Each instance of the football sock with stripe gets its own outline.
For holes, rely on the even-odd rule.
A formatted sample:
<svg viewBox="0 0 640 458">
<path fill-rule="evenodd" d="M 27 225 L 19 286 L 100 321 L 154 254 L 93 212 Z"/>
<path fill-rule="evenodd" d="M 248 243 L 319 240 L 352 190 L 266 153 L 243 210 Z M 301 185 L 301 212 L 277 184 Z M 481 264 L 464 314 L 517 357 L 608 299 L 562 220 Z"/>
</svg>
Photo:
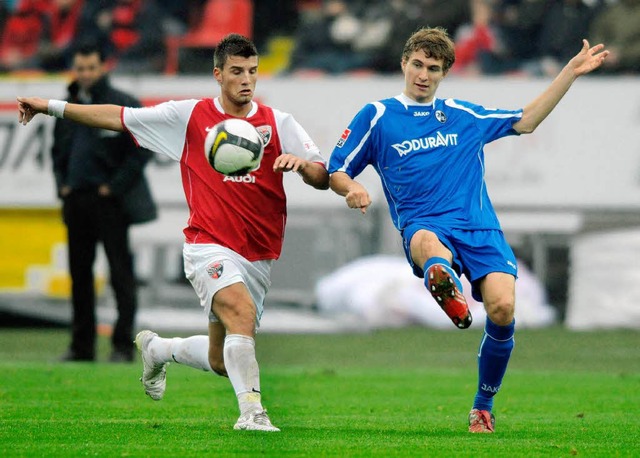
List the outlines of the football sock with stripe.
<svg viewBox="0 0 640 458">
<path fill-rule="evenodd" d="M 425 285 L 429 291 L 427 271 L 432 265 L 437 264 L 443 265 L 454 281 L 461 294 L 463 291 L 463 289 L 461 281 L 459 277 L 452 267 L 450 262 L 447 259 L 439 257 L 431 257 L 426 262 L 423 267 L 423 271 L 425 275 L 424 280 Z"/>
<path fill-rule="evenodd" d="M 260 388 L 259 373 L 259 369 L 255 354 L 255 341 L 252 337 L 236 334 L 230 334 L 225 337 L 224 346 L 224 358 L 226 370 L 237 397 L 238 399 L 241 415 L 257 411 L 262 410 Z"/>
<path fill-rule="evenodd" d="M 491 411 L 493 404 L 493 398 L 500 388 L 510 357 L 514 344 L 515 320 L 506 326 L 501 326 L 494 324 L 487 316 L 486 321 L 485 329 L 479 349 L 478 354 L 478 364 L 479 376 L 478 389 L 474 401 L 473 408 L 475 409 Z"/>
</svg>

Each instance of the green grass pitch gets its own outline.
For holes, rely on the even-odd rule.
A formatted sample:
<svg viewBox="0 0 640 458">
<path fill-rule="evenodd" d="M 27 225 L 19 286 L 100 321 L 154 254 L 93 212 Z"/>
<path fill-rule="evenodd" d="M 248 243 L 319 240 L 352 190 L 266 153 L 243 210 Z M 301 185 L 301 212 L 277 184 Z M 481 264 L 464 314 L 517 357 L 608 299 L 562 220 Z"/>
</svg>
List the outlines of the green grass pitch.
<svg viewBox="0 0 640 458">
<path fill-rule="evenodd" d="M 481 330 L 446 331 L 412 328 L 350 335 L 291 335 L 261 334 L 257 337 L 264 403 L 280 433 L 237 432 L 231 429 L 239 413 L 229 380 L 172 363 L 168 369 L 168 386 L 164 401 L 156 402 L 145 396 L 139 380 L 142 364 L 51 363 L 64 349 L 69 337 L 65 330 L 0 330 L 0 457 L 73 457 L 77 456 L 132 457 L 272 456 L 277 457 L 466 456 L 481 457 L 581 456 L 585 457 L 640 456 L 640 331 L 570 332 L 562 329 L 518 330 L 510 367 L 495 403 L 496 434 L 475 436 L 467 432 L 466 418 L 475 392 L 476 377 L 475 356 Z M 100 356 L 104 362 L 109 342 L 101 337 Z"/>
</svg>

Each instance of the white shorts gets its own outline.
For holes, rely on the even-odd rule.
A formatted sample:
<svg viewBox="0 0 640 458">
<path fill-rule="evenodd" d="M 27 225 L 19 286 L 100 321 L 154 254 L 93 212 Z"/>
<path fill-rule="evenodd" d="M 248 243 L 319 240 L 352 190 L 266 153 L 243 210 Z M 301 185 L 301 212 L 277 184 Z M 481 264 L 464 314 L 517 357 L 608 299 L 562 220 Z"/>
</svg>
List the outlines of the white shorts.
<svg viewBox="0 0 640 458">
<path fill-rule="evenodd" d="M 274 260 L 264 260 L 252 262 L 228 248 L 215 244 L 189 244 L 185 243 L 183 247 L 184 269 L 187 278 L 191 283 L 200 300 L 200 303 L 212 323 L 220 320 L 211 312 L 212 299 L 216 292 L 223 288 L 238 282 L 244 283 L 248 290 L 256 307 L 256 324 L 259 325 L 263 310 L 264 300 L 271 283 L 270 278 L 270 271 Z"/>
</svg>

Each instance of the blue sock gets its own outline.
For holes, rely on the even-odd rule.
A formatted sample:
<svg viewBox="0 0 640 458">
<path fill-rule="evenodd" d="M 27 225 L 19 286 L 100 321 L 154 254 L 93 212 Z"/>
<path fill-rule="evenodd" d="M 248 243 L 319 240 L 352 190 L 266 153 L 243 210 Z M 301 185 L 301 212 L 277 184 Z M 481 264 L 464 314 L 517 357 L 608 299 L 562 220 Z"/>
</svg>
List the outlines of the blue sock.
<svg viewBox="0 0 640 458">
<path fill-rule="evenodd" d="M 487 316 L 485 330 L 478 352 L 478 363 L 479 375 L 478 390 L 474 402 L 473 408 L 475 409 L 491 411 L 493 404 L 493 396 L 499 391 L 507 367 L 514 344 L 515 320 L 506 326 L 499 326 L 494 324 Z"/>
<path fill-rule="evenodd" d="M 460 293 L 462 293 L 463 289 L 461 281 L 457 274 L 453 269 L 450 262 L 447 259 L 439 257 L 430 257 L 427 261 L 423 267 L 423 271 L 425 274 L 424 283 L 429 291 L 428 283 L 428 279 L 426 275 L 427 269 L 431 266 L 435 264 L 439 264 L 444 265 L 446 269 L 449 273 L 453 279 Z"/>
</svg>

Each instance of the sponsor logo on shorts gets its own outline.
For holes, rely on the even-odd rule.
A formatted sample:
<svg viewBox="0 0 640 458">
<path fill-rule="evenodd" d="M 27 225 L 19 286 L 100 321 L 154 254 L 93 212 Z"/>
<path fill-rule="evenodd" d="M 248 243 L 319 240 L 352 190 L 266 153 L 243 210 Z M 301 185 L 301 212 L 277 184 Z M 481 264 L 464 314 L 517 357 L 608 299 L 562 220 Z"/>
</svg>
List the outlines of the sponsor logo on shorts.
<svg viewBox="0 0 640 458">
<path fill-rule="evenodd" d="M 216 279 L 220 278 L 223 272 L 223 263 L 220 261 L 215 261 L 207 266 L 206 270 L 209 276 L 210 276 L 214 279 Z"/>
</svg>

